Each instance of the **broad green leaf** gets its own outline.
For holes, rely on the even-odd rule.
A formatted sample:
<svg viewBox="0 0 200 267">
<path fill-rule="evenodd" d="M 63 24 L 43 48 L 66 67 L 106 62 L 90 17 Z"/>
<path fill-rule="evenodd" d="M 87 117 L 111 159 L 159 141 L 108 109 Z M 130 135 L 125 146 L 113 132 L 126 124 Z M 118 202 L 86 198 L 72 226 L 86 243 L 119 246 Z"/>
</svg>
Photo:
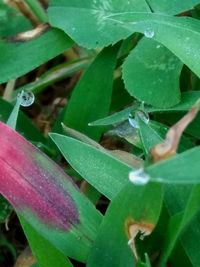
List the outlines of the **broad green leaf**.
<svg viewBox="0 0 200 267">
<path fill-rule="evenodd" d="M 141 224 L 143 228 L 146 224 L 146 231 L 150 232 L 154 229 L 159 217 L 162 205 L 162 190 L 160 185 L 156 184 L 149 184 L 146 186 L 135 186 L 129 183 L 120 191 L 112 201 L 107 210 L 97 235 L 95 242 L 88 259 L 87 266 L 90 267 L 98 267 L 102 266 L 107 267 L 126 267 L 135 266 L 134 261 L 133 254 L 128 244 L 128 240 L 131 239 L 130 235 L 131 227 L 139 228 Z"/>
<path fill-rule="evenodd" d="M 67 258 L 59 251 L 48 241 L 41 236 L 31 225 L 27 223 L 25 219 L 21 217 L 20 221 L 22 225 L 30 246 L 39 266 L 42 267 L 71 267 L 73 266 Z"/>
<path fill-rule="evenodd" d="M 188 92 L 182 93 L 181 98 L 181 102 L 178 104 L 170 108 L 166 108 L 162 109 L 163 108 L 157 108 L 149 106 L 145 106 L 145 111 L 149 113 L 162 113 L 177 112 L 188 111 L 200 97 L 200 92 L 196 91 L 191 91 L 193 92 Z M 109 116 L 90 123 L 91 126 L 95 126 L 100 125 L 98 126 L 110 125 L 121 122 L 128 119 L 128 117 L 131 111 L 135 109 L 135 107 L 131 106 L 119 112 L 113 114 Z"/>
<path fill-rule="evenodd" d="M 103 19 L 109 14 L 128 13 L 132 10 L 136 12 L 150 12 L 149 7 L 145 0 L 132 0 L 128 2 L 127 1 L 115 0 L 108 1 L 106 0 L 99 0 L 95 1 L 91 0 L 84 0 L 80 2 L 79 0 L 72 0 L 68 1 L 62 0 L 51 0 L 48 11 L 49 20 L 50 24 L 63 30 L 68 34 L 80 45 L 90 48 L 100 47 L 107 46 L 131 35 L 125 28 L 123 29 L 124 33 L 122 35 L 122 30 L 118 28 L 118 25 L 108 24 L 110 23 Z M 133 29 L 132 33 L 135 31 Z M 102 35 L 98 37 L 99 34 Z"/>
<path fill-rule="evenodd" d="M 195 19 L 187 17 L 175 17 L 153 13 L 143 12 L 138 12 L 137 7 L 134 2 L 130 2 L 129 9 L 123 7 L 128 5 L 128 1 L 123 5 L 119 4 L 119 9 L 115 8 L 119 1 L 113 1 L 108 4 L 103 5 L 102 3 L 108 3 L 100 0 L 78 3 L 79 2 L 70 1 L 65 3 L 65 1 L 52 1 L 49 10 L 49 20 L 52 25 L 62 29 L 73 39 L 79 44 L 91 48 L 106 46 L 117 42 L 122 39 L 126 38 L 135 32 L 139 32 L 145 34 L 148 38 L 152 38 L 165 46 L 173 53 L 197 75 L 200 76 L 200 72 L 198 63 L 200 60 L 199 48 L 200 36 L 200 22 Z M 75 11 L 79 8 L 79 12 Z M 85 31 L 82 29 L 88 29 Z"/>
<path fill-rule="evenodd" d="M 51 137 L 58 147 L 66 159 L 78 173 L 104 195 L 111 199 L 113 197 L 113 193 L 119 192 L 121 187 L 128 178 L 128 174 L 132 169 L 130 166 L 108 154 L 93 147 L 72 138 L 56 134 L 50 134 Z M 200 151 L 199 147 L 196 147 L 173 157 L 169 159 L 150 166 L 145 170 L 150 176 L 152 181 L 164 183 L 189 184 L 196 184 L 200 183 L 199 172 Z M 177 169 L 177 173 L 173 171 Z"/>
<path fill-rule="evenodd" d="M 110 112 L 115 112 L 116 110 L 120 110 L 124 109 L 125 106 L 131 105 L 134 99 L 130 95 L 125 88 L 124 83 L 122 79 L 121 74 L 120 77 L 114 79 L 113 84 L 113 88 L 112 101 L 110 109 Z M 122 44 L 121 48 L 123 48 L 124 41 Z"/>
<path fill-rule="evenodd" d="M 63 32 L 57 29 L 50 29 L 45 33 L 38 37 L 32 40 L 24 42 L 20 42 L 0 41 L 0 71 L 1 75 L 0 79 L 0 83 L 6 82 L 6 81 L 17 78 L 34 69 L 49 60 L 60 54 L 70 47 L 71 47 L 73 43 L 70 38 L 66 36 Z M 35 51 L 37 51 L 37 56 L 35 55 Z"/>
<path fill-rule="evenodd" d="M 65 157 L 74 168 L 90 183 L 101 192 L 109 198 L 113 199 L 127 181 L 128 173 L 131 169 L 127 166 L 125 167 L 123 163 L 115 160 L 114 164 L 114 158 L 110 159 L 110 155 L 103 153 L 99 150 L 67 137 L 63 137 L 53 134 L 51 136 Z M 145 170 L 151 174 L 152 171 L 158 175 L 158 182 L 160 177 L 163 178 L 164 174 L 164 169 L 167 173 L 167 178 L 173 183 L 179 183 L 180 180 L 189 183 L 195 174 L 198 180 L 198 169 L 199 164 L 198 161 L 200 157 L 198 148 L 197 148 L 181 154 L 169 160 L 161 162 L 163 164 L 157 164 L 149 167 Z M 183 185 L 178 185 L 176 192 L 174 189 L 174 198 L 170 197 L 169 198 L 171 202 L 170 211 L 172 209 L 184 201 L 188 199 L 186 195 L 182 198 L 177 190 Z M 183 245 L 186 250 L 190 249 L 190 255 L 192 262 L 197 255 L 194 255 L 190 246 L 185 242 Z M 193 168 L 193 161 L 196 162 L 195 167 L 196 169 Z M 170 166 L 171 173 L 169 174 L 168 166 Z M 167 164 L 168 168 L 162 168 Z M 182 191 L 186 194 L 186 189 Z M 176 170 L 182 170 L 179 172 Z"/>
<path fill-rule="evenodd" d="M 191 9 L 196 5 L 200 3 L 199 0 L 182 0 L 184 1 L 176 0 L 170 0 L 166 1 L 154 0 L 148 0 L 149 4 L 154 12 L 172 14 L 177 14 L 181 12 L 186 11 Z"/>
<path fill-rule="evenodd" d="M 78 189 L 73 183 L 69 176 L 66 175 L 61 168 L 52 161 L 44 154 L 27 141 L 15 131 L 11 128 L 0 122 L 0 138 L 1 144 L 0 159 L 1 163 L 0 172 L 0 192 L 15 208 L 19 214 L 23 216 L 34 229 L 65 255 L 80 261 L 86 261 L 87 256 L 93 241 L 95 238 L 98 227 L 101 221 L 101 215 L 90 202 Z"/>
<path fill-rule="evenodd" d="M 179 76 L 183 65 L 181 61 L 176 57 L 166 48 L 155 41 L 150 39 L 144 38 L 139 43 L 132 51 L 126 60 L 123 66 L 123 77 L 125 84 L 126 88 L 130 94 L 137 99 L 153 106 L 162 108 L 174 106 L 176 104 L 180 101 Z"/>
<path fill-rule="evenodd" d="M 98 140 L 101 136 L 102 130 L 101 128 L 92 128 L 88 126 L 88 123 L 92 121 L 108 114 L 110 106 L 112 93 L 113 74 L 116 63 L 119 45 L 115 45 L 117 46 L 105 48 L 97 57 L 88 69 L 74 89 L 71 97 L 67 105 L 63 120 L 64 124 L 79 131 L 84 133 L 93 138 Z"/>
<path fill-rule="evenodd" d="M 132 168 L 110 155 L 110 154 L 93 147 L 87 144 L 81 142 L 72 138 L 52 133 L 49 135 L 56 144 L 66 159 L 75 170 L 89 183 L 93 186 L 100 192 L 110 199 L 119 192 L 125 183 L 128 179 L 128 173 Z"/>
<path fill-rule="evenodd" d="M 150 175 L 152 178 L 152 180 L 165 183 L 191 184 L 199 184 L 200 182 L 199 170 L 200 158 L 200 147 L 196 146 L 198 147 L 193 148 L 182 153 L 167 160 L 163 161 L 161 161 L 155 164 L 148 167 L 147 171 Z"/>
</svg>

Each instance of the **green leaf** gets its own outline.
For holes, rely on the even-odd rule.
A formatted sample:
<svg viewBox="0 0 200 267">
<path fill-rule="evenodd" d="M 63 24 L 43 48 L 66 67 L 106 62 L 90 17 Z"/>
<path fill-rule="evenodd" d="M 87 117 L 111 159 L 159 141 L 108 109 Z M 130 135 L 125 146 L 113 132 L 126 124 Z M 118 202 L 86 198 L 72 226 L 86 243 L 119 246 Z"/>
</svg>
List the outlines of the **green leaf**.
<svg viewBox="0 0 200 267">
<path fill-rule="evenodd" d="M 39 234 L 24 218 L 20 217 L 20 221 L 27 238 L 32 251 L 40 267 L 71 267 L 73 266 L 70 262 L 67 257 L 66 257 L 59 251 L 48 241 Z"/>
<path fill-rule="evenodd" d="M 128 239 L 131 239 L 130 232 L 131 227 L 135 227 L 140 229 L 140 225 L 142 226 L 146 225 L 147 229 L 146 230 L 150 232 L 154 229 L 159 217 L 162 205 L 162 190 L 160 185 L 156 184 L 149 184 L 146 186 L 135 186 L 129 183 L 117 195 L 112 201 L 107 210 L 105 216 L 101 225 L 95 242 L 88 259 L 87 266 L 90 267 L 98 267 L 102 266 L 107 267 L 126 267 L 135 266 L 133 256 L 131 249 L 128 245 Z"/>
<path fill-rule="evenodd" d="M 126 38 L 135 32 L 143 33 L 164 45 L 173 53 L 197 75 L 200 76 L 200 71 L 198 63 L 200 60 L 199 48 L 200 36 L 200 22 L 194 18 L 175 17 L 153 13 L 145 12 L 141 5 L 139 5 L 142 10 L 141 14 L 137 8 L 138 6 L 132 1 L 128 8 L 128 2 L 122 5 L 116 1 L 104 6 L 100 0 L 99 0 L 94 3 L 93 1 L 79 3 L 72 0 L 68 2 L 62 1 L 52 1 L 48 12 L 50 22 L 52 25 L 62 29 L 73 39 L 79 44 L 91 48 L 106 46 L 117 42 L 122 39 Z M 116 9 L 117 3 L 119 7 Z M 79 12 L 75 11 L 79 8 Z M 88 29 L 85 31 L 82 29 Z"/>
<path fill-rule="evenodd" d="M 46 141 L 46 139 L 42 134 L 33 124 L 27 116 L 21 111 L 19 111 L 19 117 L 17 125 L 17 131 L 18 131 L 28 139 L 35 142 L 40 142 L 45 143 Z M 0 121 L 6 122 L 13 108 L 13 105 L 6 101 L 1 98 L 0 99 Z"/>
<path fill-rule="evenodd" d="M 171 184 L 169 185 L 165 185 L 165 203 L 168 209 L 171 219 L 170 224 L 166 236 L 165 242 L 165 246 L 166 247 L 162 248 L 163 253 L 163 257 L 162 261 L 165 261 L 171 252 L 172 248 L 173 248 L 177 238 L 181 232 L 197 211 L 199 201 L 195 201 L 199 199 L 199 184 L 196 191 L 196 186 L 194 186 L 192 191 L 192 186 L 188 185 L 175 185 Z M 194 226 L 192 226 L 187 230 L 185 234 L 185 238 L 181 239 L 181 244 L 185 250 L 186 254 L 189 256 L 189 260 L 193 263 L 195 263 L 194 266 L 199 266 L 198 253 L 196 253 L 196 247 L 197 246 L 193 245 L 199 234 L 199 233 L 193 229 L 198 229 L 199 224 L 195 218 Z M 148 125 L 143 124 L 139 120 L 140 126 L 140 135 L 144 135 L 147 131 L 150 136 L 151 143 L 148 139 L 143 138 L 143 145 L 147 151 L 151 149 L 154 145 L 160 142 L 161 137 L 156 134 L 152 131 Z M 174 178 L 180 173 L 185 173 L 181 165 L 178 165 L 177 168 L 170 165 L 173 171 L 172 177 Z M 187 208 L 183 214 L 181 213 L 186 206 Z M 187 179 L 190 181 L 190 177 L 188 173 Z M 192 156 L 189 161 L 193 160 Z M 177 171 L 179 167 L 181 171 Z M 186 161 L 187 167 L 188 161 Z M 176 259 L 176 254 L 174 256 Z M 189 203 L 188 198 L 190 201 Z"/>
<path fill-rule="evenodd" d="M 99 150 L 87 144 L 85 144 L 72 138 L 56 134 L 49 134 L 58 147 L 66 159 L 78 173 L 99 191 L 110 199 L 116 194 L 128 179 L 128 175 L 132 168 L 122 161 L 115 158 L 109 154 Z M 200 184 L 199 173 L 199 168 L 200 150 L 198 146 L 169 159 L 150 166 L 145 170 L 150 176 L 152 181 L 163 183 L 190 184 Z M 174 170 L 180 170 L 175 175 Z"/>
<path fill-rule="evenodd" d="M 117 56 L 119 48 L 119 45 L 115 45 L 117 46 L 105 48 L 97 57 L 85 73 L 73 91 L 72 95 L 69 102 L 66 107 L 63 122 L 68 126 L 86 134 L 91 137 L 98 140 L 100 137 L 103 129 L 99 128 L 92 128 L 88 126 L 88 123 L 92 121 L 108 114 L 111 101 L 112 91 L 113 78 L 113 74 L 116 63 Z"/>
<path fill-rule="evenodd" d="M 176 57 L 166 48 L 155 41 L 146 38 L 141 40 L 137 46 L 132 51 L 126 60 L 123 66 L 123 77 L 125 84 L 126 88 L 130 94 L 139 100 L 156 107 L 160 107 L 164 108 L 174 106 L 180 101 L 179 77 L 183 65 L 181 61 Z"/>
<path fill-rule="evenodd" d="M 162 140 L 163 140 L 155 130 L 138 117 L 138 121 L 140 138 L 144 148 L 146 155 L 149 155 L 150 149 L 155 145 L 162 142 Z"/>
<path fill-rule="evenodd" d="M 12 204 L 19 214 L 25 218 L 35 230 L 66 256 L 72 257 L 79 261 L 85 262 L 92 243 L 95 238 L 97 230 L 101 221 L 101 215 L 86 197 L 81 193 L 68 176 L 64 173 L 62 169 L 11 128 L 0 122 L 0 140 L 1 144 L 0 157 L 1 164 L 0 173 L 0 193 Z"/>
<path fill-rule="evenodd" d="M 181 102 L 178 104 L 170 108 L 166 108 L 162 109 L 163 108 L 157 108 L 149 106 L 144 107 L 146 112 L 149 113 L 162 113 L 177 112 L 188 111 L 200 97 L 200 92 L 196 91 L 193 91 L 189 92 L 185 92 L 181 94 Z M 113 114 L 109 116 L 90 123 L 91 126 L 95 126 L 100 125 L 98 126 L 110 125 L 121 122 L 128 119 L 129 113 L 135 109 L 134 105 L 119 112 Z"/>
<path fill-rule="evenodd" d="M 126 166 L 121 162 L 110 158 L 110 155 L 103 153 L 99 150 L 68 137 L 63 137 L 53 134 L 51 136 L 65 157 L 70 163 L 88 182 L 92 184 L 101 192 L 109 198 L 113 199 L 127 181 L 128 173 L 131 169 Z M 199 165 L 198 161 L 200 157 L 199 152 L 199 147 L 179 155 L 169 160 L 161 162 L 163 164 L 156 164 L 145 169 L 147 172 L 152 173 L 152 168 L 158 177 L 159 182 L 159 176 L 163 178 L 165 174 L 164 171 L 166 171 L 166 178 L 172 182 L 180 182 L 179 179 L 190 184 L 193 175 L 197 175 L 198 180 L 198 174 L 197 170 Z M 170 196 L 171 205 L 170 207 L 171 211 L 176 205 L 180 206 L 183 201 L 188 199 L 187 196 L 181 197 L 178 191 L 174 191 L 174 197 Z M 190 249 L 191 257 L 196 257 L 187 243 L 185 241 L 184 246 L 186 250 Z M 196 171 L 193 167 L 193 161 L 197 162 L 195 165 Z M 167 168 L 162 168 L 167 164 Z M 176 189 L 180 189 L 180 184 Z M 185 188 L 182 192 L 186 193 Z M 180 168 L 181 171 L 177 172 Z M 171 161 L 169 165 L 169 161 Z"/>
<path fill-rule="evenodd" d="M 178 14 L 178 13 L 192 9 L 195 5 L 199 4 L 199 0 L 182 0 L 184 1 L 176 0 L 170 0 L 166 1 L 154 0 L 148 0 L 149 3 L 151 7 L 154 12 L 172 14 Z"/>
<path fill-rule="evenodd" d="M 29 83 L 24 86 L 21 87 L 14 90 L 12 98 L 12 102 L 16 100 L 18 94 L 23 90 L 25 90 L 31 92 L 35 94 L 39 94 L 40 93 L 49 86 L 56 82 L 57 82 L 65 78 L 70 77 L 77 72 L 88 67 L 90 60 L 88 59 L 81 59 L 77 61 L 64 63 L 52 68 L 45 73 L 39 77 L 33 82 Z"/>
<path fill-rule="evenodd" d="M 180 235 L 183 230 L 189 223 L 200 209 L 199 205 L 200 199 L 200 186 L 198 185 L 197 185 L 192 188 L 189 199 L 188 200 L 185 208 L 183 212 L 175 215 L 170 219 L 169 225 L 167 230 L 165 243 L 163 249 L 160 260 L 160 266 L 165 266 L 166 263 L 175 246 L 178 239 Z"/>
<path fill-rule="evenodd" d="M 17 34 L 21 32 L 30 30 L 32 27 L 32 26 L 29 20 L 24 17 L 18 10 L 9 7 L 5 4 L 1 5 L 0 3 L 0 22 L 1 20 L 0 27 L 0 33 L 1 39 L 3 36 L 3 38 Z"/>
<path fill-rule="evenodd" d="M 171 185 L 166 187 L 165 200 L 170 215 L 175 216 L 181 213 L 183 214 L 183 212 L 187 205 L 187 203 L 190 198 L 192 190 L 192 186 L 183 186 Z M 199 214 L 198 214 L 187 227 L 184 232 L 181 236 L 180 241 L 189 259 L 192 264 L 192 266 L 197 267 L 199 266 L 199 254 L 197 249 L 199 242 L 200 234 L 198 228 L 199 230 Z M 173 257 L 177 257 L 174 254 Z M 174 251 L 176 252 L 178 248 Z"/>
<path fill-rule="evenodd" d="M 107 2 L 99 0 L 95 1 L 91 0 L 84 0 L 80 2 L 79 0 L 71 0 L 66 2 L 65 0 L 51 0 L 49 5 L 48 12 L 49 20 L 50 24 L 63 30 L 67 33 L 79 44 L 88 48 L 91 48 L 107 46 L 118 41 L 127 37 L 132 34 L 127 33 L 126 29 L 124 27 L 124 34 L 122 34 L 122 30 L 118 28 L 118 25 L 109 24 L 103 17 L 113 12 L 113 14 L 118 13 L 129 13 L 131 9 L 137 12 L 150 12 L 149 7 L 145 0 L 133 0 L 129 2 L 121 2 L 121 0 L 111 1 Z M 101 36 L 98 37 L 99 33 Z"/>
<path fill-rule="evenodd" d="M 192 136 L 194 136 L 196 138 L 200 139 L 200 116 L 199 113 L 196 117 L 187 128 L 185 131 Z M 170 117 L 169 114 L 162 114 L 162 119 L 168 124 L 172 125 L 177 121 L 181 119 L 184 115 L 184 113 L 177 113 L 173 114 L 170 114 Z"/>
<path fill-rule="evenodd" d="M 195 184 L 199 184 L 200 182 L 199 172 L 200 156 L 200 147 L 195 147 L 169 159 L 164 161 L 162 161 L 148 167 L 147 171 L 150 175 L 152 178 L 152 180 L 165 183 Z M 176 170 L 176 172 L 173 171 Z"/>
<path fill-rule="evenodd" d="M 98 126 L 111 125 L 117 123 L 119 123 L 128 119 L 130 113 L 134 108 L 135 107 L 131 106 L 127 108 L 126 108 L 123 110 L 110 115 L 108 117 L 102 118 L 93 122 L 90 122 L 90 126 Z"/>
<path fill-rule="evenodd" d="M 49 135 L 56 144 L 63 155 L 73 168 L 89 183 L 93 186 L 100 192 L 110 199 L 119 192 L 125 183 L 128 179 L 128 173 L 132 168 L 110 155 L 110 154 L 93 147 L 87 144 L 81 142 L 72 138 L 52 133 Z"/>
<path fill-rule="evenodd" d="M 139 125 L 139 130 L 140 138 L 142 142 L 144 150 L 147 156 L 150 152 L 150 149 L 157 144 L 163 142 L 169 129 L 169 127 L 167 126 L 152 120 L 148 124 L 144 123 L 141 119 L 138 121 Z M 180 141 L 179 147 L 178 148 L 178 152 L 182 152 L 194 147 L 194 145 L 190 140 L 189 138 L 183 135 Z"/>
<path fill-rule="evenodd" d="M 29 41 L 18 43 L 16 42 L 0 41 L 0 71 L 1 75 L 0 79 L 0 83 L 2 83 L 12 79 L 15 79 L 36 68 L 42 64 L 60 54 L 70 47 L 71 47 L 73 43 L 70 38 L 66 36 L 63 32 L 57 29 L 50 29 L 45 33 L 35 39 Z M 35 56 L 35 51 L 37 51 L 37 56 Z M 12 63 L 15 62 L 15 64 Z"/>
<path fill-rule="evenodd" d="M 181 237 L 181 242 L 184 248 L 187 252 L 187 254 L 191 262 L 193 267 L 199 267 L 200 262 L 199 257 L 199 252 L 197 248 L 198 248 L 200 235 L 199 232 L 199 214 L 198 214 L 191 223 L 189 227 L 187 227 L 186 232 L 185 230 L 183 234 Z M 184 195 L 183 196 L 184 198 Z"/>
<path fill-rule="evenodd" d="M 112 155 L 127 164 L 134 167 L 135 168 L 139 168 L 142 164 L 143 163 L 142 159 L 139 158 L 134 155 L 129 153 L 125 151 L 119 150 L 110 150 L 106 149 L 98 143 L 94 141 L 94 140 L 83 134 L 73 129 L 69 128 L 62 124 L 64 132 L 69 136 L 79 140 L 80 141 L 87 144 L 92 146 L 107 153 Z"/>
<path fill-rule="evenodd" d="M 11 213 L 13 209 L 12 208 L 11 206 L 4 197 L 0 195 L 0 224 L 5 223 L 6 220 Z"/>
</svg>

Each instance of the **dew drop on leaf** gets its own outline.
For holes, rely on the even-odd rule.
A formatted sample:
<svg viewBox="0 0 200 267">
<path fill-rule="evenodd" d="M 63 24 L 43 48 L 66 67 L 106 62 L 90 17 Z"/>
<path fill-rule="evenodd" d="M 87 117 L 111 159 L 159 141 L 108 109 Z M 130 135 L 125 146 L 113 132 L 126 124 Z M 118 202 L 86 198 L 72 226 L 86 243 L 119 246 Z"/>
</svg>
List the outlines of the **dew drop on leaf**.
<svg viewBox="0 0 200 267">
<path fill-rule="evenodd" d="M 135 185 L 144 185 L 148 183 L 150 179 L 150 176 L 146 173 L 144 171 L 142 167 L 141 169 L 139 169 L 135 171 L 135 170 L 130 172 L 129 174 L 129 178 L 130 182 L 134 184 Z"/>
<path fill-rule="evenodd" d="M 147 28 L 144 32 L 145 37 L 149 38 L 153 38 L 155 34 L 153 29 L 151 28 Z"/>
<path fill-rule="evenodd" d="M 139 110 L 135 111 L 134 113 L 132 112 L 130 112 L 128 120 L 129 120 L 130 125 L 134 128 L 139 129 L 139 127 L 136 117 L 136 113 L 138 117 L 139 115 L 140 119 L 141 119 L 147 124 L 148 124 L 150 119 L 149 120 L 149 116 L 148 113 L 145 112 L 141 110 Z"/>
<path fill-rule="evenodd" d="M 29 107 L 30 106 L 34 103 L 35 97 L 33 93 L 31 92 L 25 91 L 21 91 L 23 92 L 19 93 L 17 98 L 19 101 L 21 106 L 25 107 Z"/>
</svg>

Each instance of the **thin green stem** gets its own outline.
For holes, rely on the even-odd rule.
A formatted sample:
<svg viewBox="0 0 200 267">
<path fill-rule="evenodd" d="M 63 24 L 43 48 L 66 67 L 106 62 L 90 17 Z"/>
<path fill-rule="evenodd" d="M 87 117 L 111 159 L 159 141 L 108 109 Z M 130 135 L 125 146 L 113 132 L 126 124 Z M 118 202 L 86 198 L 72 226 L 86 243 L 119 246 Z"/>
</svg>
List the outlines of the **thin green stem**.
<svg viewBox="0 0 200 267">
<path fill-rule="evenodd" d="M 44 9 L 38 0 L 25 0 L 26 4 L 28 5 L 30 9 L 38 19 L 40 21 L 44 23 L 48 21 L 47 15 Z"/>
<path fill-rule="evenodd" d="M 12 101 L 13 102 L 15 101 L 18 94 L 18 93 L 22 91 L 22 90 L 31 92 L 35 94 L 41 93 L 43 91 L 49 86 L 56 82 L 61 80 L 72 75 L 77 72 L 88 67 L 91 61 L 91 59 L 81 59 L 83 60 L 76 61 L 72 63 L 65 63 L 53 68 L 44 74 L 35 81 L 17 89 L 17 90 L 14 91 Z"/>
</svg>

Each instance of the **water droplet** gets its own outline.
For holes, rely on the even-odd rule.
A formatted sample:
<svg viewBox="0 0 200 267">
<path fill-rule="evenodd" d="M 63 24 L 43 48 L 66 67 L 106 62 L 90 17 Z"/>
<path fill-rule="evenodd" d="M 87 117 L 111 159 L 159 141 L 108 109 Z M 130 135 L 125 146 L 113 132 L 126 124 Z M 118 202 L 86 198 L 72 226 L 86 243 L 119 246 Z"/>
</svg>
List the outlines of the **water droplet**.
<svg viewBox="0 0 200 267">
<path fill-rule="evenodd" d="M 129 118 L 128 118 L 130 125 L 134 128 L 138 129 L 139 127 L 137 120 L 135 118 L 131 117 L 133 115 L 129 115 Z"/>
<path fill-rule="evenodd" d="M 154 30 L 151 28 L 147 28 L 144 32 L 145 37 L 149 38 L 153 38 L 155 34 Z"/>
<path fill-rule="evenodd" d="M 135 171 L 131 171 L 129 174 L 129 178 L 130 182 L 131 182 L 135 185 L 144 185 L 148 183 L 150 179 L 150 176 L 146 173 L 145 173 L 143 168 L 139 169 Z"/>
<path fill-rule="evenodd" d="M 18 94 L 17 99 L 20 101 L 20 105 L 24 107 L 28 107 L 30 106 L 34 103 L 35 97 L 33 93 L 31 92 L 26 91 L 22 91 L 22 92 Z"/>
<path fill-rule="evenodd" d="M 161 46 L 162 45 L 157 45 L 156 47 L 158 50 Z"/>
<path fill-rule="evenodd" d="M 139 127 L 136 117 L 136 115 L 140 117 L 146 124 L 148 124 L 150 119 L 149 120 L 149 116 L 148 113 L 145 112 L 141 110 L 136 110 L 138 111 L 130 112 L 128 120 L 129 120 L 130 125 L 134 128 L 139 129 Z"/>
</svg>

